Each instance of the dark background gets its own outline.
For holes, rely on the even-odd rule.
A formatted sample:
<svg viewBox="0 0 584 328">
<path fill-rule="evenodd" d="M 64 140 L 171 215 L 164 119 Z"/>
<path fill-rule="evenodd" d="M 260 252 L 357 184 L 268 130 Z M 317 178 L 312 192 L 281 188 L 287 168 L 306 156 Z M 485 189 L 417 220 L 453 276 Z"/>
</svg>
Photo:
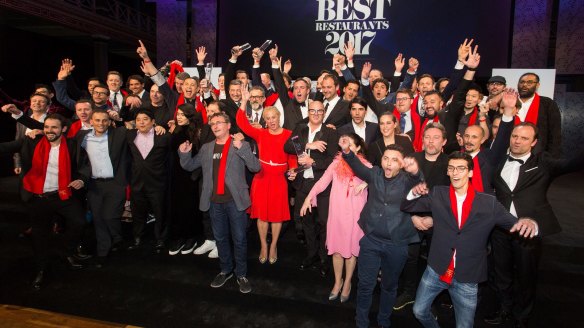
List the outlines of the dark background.
<svg viewBox="0 0 584 328">
<path fill-rule="evenodd" d="M 509 67 L 510 30 L 512 13 L 512 2 L 503 0 L 487 1 L 476 1 L 454 0 L 446 2 L 438 0 L 411 0 L 407 1 L 392 1 L 390 7 L 386 0 L 385 17 L 389 22 L 390 28 L 386 30 L 373 30 L 377 33 L 371 45 L 369 55 L 355 55 L 358 70 L 364 61 L 371 61 L 375 67 L 387 73 L 392 72 L 394 58 L 400 51 L 405 57 L 417 57 L 421 62 L 420 71 L 438 76 L 448 75 L 456 61 L 456 52 L 459 45 L 466 38 L 474 38 L 479 47 L 482 58 L 479 74 L 489 75 L 492 67 Z M 257 0 L 240 1 L 236 0 L 220 0 L 218 13 L 218 58 L 228 58 L 231 47 L 248 42 L 254 47 L 260 46 L 266 39 L 271 39 L 279 46 L 282 57 L 293 61 L 293 76 L 316 76 L 321 69 L 330 69 L 332 55 L 324 51 L 329 42 L 325 40 L 327 32 L 315 30 L 318 11 L 318 1 L 281 0 L 277 1 Z M 244 67 L 251 62 L 251 55 L 247 51 L 243 56 Z"/>
</svg>

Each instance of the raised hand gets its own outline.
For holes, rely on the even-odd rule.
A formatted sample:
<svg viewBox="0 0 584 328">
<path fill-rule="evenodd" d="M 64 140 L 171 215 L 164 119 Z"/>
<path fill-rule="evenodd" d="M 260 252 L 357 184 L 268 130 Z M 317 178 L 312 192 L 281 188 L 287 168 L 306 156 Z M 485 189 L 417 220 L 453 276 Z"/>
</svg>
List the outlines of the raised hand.
<svg viewBox="0 0 584 328">
<path fill-rule="evenodd" d="M 274 44 L 274 47 L 269 50 L 269 56 L 271 61 L 273 62 L 278 59 L 278 45 L 276 44 Z"/>
<path fill-rule="evenodd" d="M 182 153 L 186 153 L 191 152 L 192 146 L 192 144 L 188 140 L 179 145 L 179 151 Z"/>
<path fill-rule="evenodd" d="M 201 46 L 196 49 L 195 50 L 196 55 L 197 57 L 197 61 L 198 61 L 197 65 L 204 65 L 204 61 L 207 55 L 206 48 L 207 47 Z"/>
<path fill-rule="evenodd" d="M 260 62 L 262 57 L 263 57 L 264 53 L 259 47 L 257 47 L 252 50 L 252 57 L 254 61 L 254 64 L 258 64 L 258 66 Z"/>
<path fill-rule="evenodd" d="M 2 105 L 1 109 L 3 112 L 12 114 L 16 115 L 20 115 L 22 112 L 13 104 L 8 104 L 3 106 Z"/>
<path fill-rule="evenodd" d="M 505 109 L 508 108 L 515 108 L 518 99 L 518 95 L 517 91 L 511 88 L 507 88 L 500 94 L 502 94 L 501 107 Z"/>
<path fill-rule="evenodd" d="M 235 46 L 233 47 L 232 47 L 231 51 L 232 57 L 231 55 L 231 60 L 237 61 L 238 57 L 243 53 L 243 51 L 240 46 Z"/>
<path fill-rule="evenodd" d="M 419 67 L 419 60 L 413 57 L 410 57 L 408 61 L 408 69 L 407 71 L 411 74 L 415 74 Z"/>
<path fill-rule="evenodd" d="M 344 46 L 344 52 L 348 62 L 349 62 L 353 61 L 354 53 L 355 55 L 355 50 L 354 46 L 352 42 L 347 42 Z"/>
<path fill-rule="evenodd" d="M 58 73 L 57 79 L 59 80 L 63 80 L 68 76 L 70 75 L 73 70 L 75 66 L 73 64 L 72 60 L 66 58 L 62 60 L 62 63 L 60 67 L 60 71 Z"/>
<path fill-rule="evenodd" d="M 137 40 L 139 41 L 139 46 L 136 51 L 140 57 L 141 58 L 145 60 L 149 59 L 148 53 L 146 48 L 141 40 Z"/>
<path fill-rule="evenodd" d="M 394 61 L 395 70 L 396 72 L 400 72 L 402 71 L 404 66 L 405 66 L 405 57 L 404 59 L 402 53 L 398 53 L 398 54 Z"/>
<path fill-rule="evenodd" d="M 429 190 L 427 186 L 426 182 L 422 182 L 417 185 L 413 187 L 411 191 L 412 191 L 413 196 L 420 196 L 425 195 L 429 193 Z"/>
<path fill-rule="evenodd" d="M 480 62 L 480 55 L 478 52 L 478 45 L 475 45 L 474 50 L 471 50 L 468 56 L 468 60 L 462 60 L 461 62 L 466 66 L 471 69 L 474 69 L 478 67 Z"/>
<path fill-rule="evenodd" d="M 372 68 L 372 64 L 369 62 L 365 62 L 363 65 L 361 74 L 361 78 L 364 79 L 368 79 L 369 77 L 370 72 Z"/>
<path fill-rule="evenodd" d="M 463 43 L 459 46 L 458 51 L 458 59 L 459 61 L 464 63 L 464 62 L 468 56 L 471 50 L 472 43 L 474 42 L 474 39 L 469 40 L 465 39 Z"/>
<path fill-rule="evenodd" d="M 230 136 L 233 138 L 232 143 L 234 147 L 234 148 L 239 149 L 241 148 L 243 140 L 245 139 L 242 133 L 239 132 Z"/>
<path fill-rule="evenodd" d="M 246 86 L 244 89 L 243 87 L 241 92 L 242 96 L 240 109 L 245 111 L 246 105 L 250 98 L 250 92 L 248 88 Z"/>
<path fill-rule="evenodd" d="M 405 157 L 403 161 L 404 163 L 404 170 L 409 173 L 412 174 L 417 174 L 419 170 L 419 167 L 417 162 L 415 158 L 411 157 Z"/>
<path fill-rule="evenodd" d="M 284 64 L 283 68 L 283 72 L 288 74 L 292 68 L 292 63 L 290 59 L 288 59 Z"/>
</svg>

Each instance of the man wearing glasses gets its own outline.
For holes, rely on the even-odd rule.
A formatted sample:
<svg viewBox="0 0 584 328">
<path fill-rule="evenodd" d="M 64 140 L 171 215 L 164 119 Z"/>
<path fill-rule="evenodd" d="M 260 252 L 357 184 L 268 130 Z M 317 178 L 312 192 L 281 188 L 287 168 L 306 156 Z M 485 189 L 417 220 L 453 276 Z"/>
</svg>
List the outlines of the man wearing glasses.
<svg viewBox="0 0 584 328">
<path fill-rule="evenodd" d="M 451 186 L 435 186 L 430 193 L 424 182 L 413 188 L 402 204 L 402 210 L 408 212 L 432 212 L 432 217 L 423 218 L 425 224 L 423 228 L 434 227 L 433 237 L 427 266 L 417 291 L 413 310 L 414 314 L 424 327 L 440 327 L 430 310 L 432 302 L 439 293 L 447 289 L 453 301 L 457 327 L 473 327 L 477 300 L 478 283 L 487 280 L 487 243 L 489 235 L 495 226 L 507 229 L 512 233 L 517 232 L 524 238 L 532 238 L 537 235 L 538 227 L 536 222 L 528 217 L 518 219 L 507 211 L 493 196 L 475 191 L 469 180 L 473 175 L 473 161 L 470 155 L 460 152 L 454 152 L 449 157 L 447 172 L 451 182 Z"/>
<path fill-rule="evenodd" d="M 179 146 L 180 165 L 186 170 L 190 172 L 202 166 L 203 183 L 200 201 L 200 211 L 209 211 L 214 235 L 219 255 L 221 272 L 214 279 L 211 283 L 211 287 L 216 288 L 222 287 L 235 273 L 239 287 L 240 293 L 249 293 L 252 289 L 247 277 L 247 238 L 246 233 L 247 221 L 246 209 L 250 207 L 251 203 L 248 187 L 245 177 L 245 168 L 257 173 L 260 169 L 260 162 L 252 153 L 248 144 L 240 133 L 233 136 L 229 133 L 231 126 L 228 114 L 221 112 L 210 116 L 209 124 L 216 139 L 203 145 L 195 157 L 191 156 L 192 145 L 187 141 Z"/>
<path fill-rule="evenodd" d="M 298 124 L 283 149 L 290 154 L 297 154 L 295 144 L 305 151 L 298 157 L 298 164 L 309 168 L 302 172 L 292 173 L 289 178 L 294 180 L 293 185 L 296 190 L 296 200 L 304 200 L 314 185 L 322 176 L 325 171 L 332 162 L 338 150 L 338 136 L 336 131 L 324 125 L 323 120 L 325 113 L 324 104 L 319 101 L 311 101 L 308 108 L 308 124 Z M 324 277 L 328 272 L 329 268 L 327 252 L 325 247 L 330 188 L 317 195 L 317 210 L 310 213 L 318 213 L 318 220 L 308 216 L 300 219 L 300 210 L 303 205 L 302 201 L 295 203 L 294 218 L 301 221 L 306 240 L 308 254 L 300 266 L 301 270 L 307 269 L 320 259 L 320 274 Z"/>
<path fill-rule="evenodd" d="M 548 97 L 540 96 L 537 92 L 540 85 L 539 75 L 529 72 L 524 74 L 519 78 L 518 87 L 519 96 L 522 106 L 517 115 L 522 122 L 530 122 L 536 125 L 539 131 L 539 135 L 538 142 L 535 147 L 534 153 L 545 151 L 550 153 L 557 158 L 561 155 L 561 115 L 557 103 Z"/>
</svg>

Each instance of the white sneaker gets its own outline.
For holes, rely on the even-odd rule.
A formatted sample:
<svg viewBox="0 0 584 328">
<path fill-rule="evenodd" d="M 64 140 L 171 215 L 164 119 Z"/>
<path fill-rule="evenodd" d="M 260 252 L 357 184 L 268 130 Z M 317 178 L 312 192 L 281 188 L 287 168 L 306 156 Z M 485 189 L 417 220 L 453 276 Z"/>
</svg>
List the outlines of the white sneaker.
<svg viewBox="0 0 584 328">
<path fill-rule="evenodd" d="M 213 249 L 208 255 L 209 258 L 216 258 L 220 257 L 218 255 L 218 249 L 219 248 L 215 247 Z"/>
<path fill-rule="evenodd" d="M 197 255 L 201 255 L 206 253 L 209 252 L 215 248 L 215 241 L 208 240 L 204 240 L 206 241 L 199 247 L 194 250 L 194 254 Z"/>
</svg>

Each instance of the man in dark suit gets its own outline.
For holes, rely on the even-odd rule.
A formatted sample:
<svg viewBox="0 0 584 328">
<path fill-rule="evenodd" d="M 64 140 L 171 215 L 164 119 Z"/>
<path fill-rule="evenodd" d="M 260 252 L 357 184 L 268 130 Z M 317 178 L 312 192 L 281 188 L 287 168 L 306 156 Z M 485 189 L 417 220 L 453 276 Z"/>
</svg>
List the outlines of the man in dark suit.
<svg viewBox="0 0 584 328">
<path fill-rule="evenodd" d="M 165 210 L 164 206 L 167 202 L 167 196 L 168 178 L 170 163 L 171 140 L 169 134 L 159 135 L 155 133 L 155 117 L 153 112 L 147 109 L 141 109 L 136 112 L 136 130 L 127 131 L 127 139 L 132 159 L 130 184 L 131 188 L 131 205 L 133 224 L 134 243 L 130 248 L 140 247 L 143 243 L 143 237 L 149 208 L 156 218 L 154 229 L 154 235 L 156 239 L 156 252 L 161 252 L 165 245 L 168 233 L 168 227 L 165 217 Z"/>
<path fill-rule="evenodd" d="M 487 254 L 486 247 L 489 234 L 496 225 L 509 230 L 511 233 L 519 231 L 521 236 L 531 238 L 537 234 L 537 222 L 528 218 L 518 219 L 509 213 L 493 196 L 477 192 L 469 181 L 472 176 L 473 162 L 469 154 L 459 152 L 455 152 L 450 155 L 447 170 L 451 183 L 450 187 L 443 186 L 433 187 L 431 194 L 424 183 L 413 188 L 402 205 L 402 210 L 409 212 L 432 212 L 432 217 L 423 218 L 423 226 L 413 220 L 415 227 L 421 230 L 427 230 L 429 226 L 434 228 L 428 263 L 417 291 L 413 310 L 414 314 L 424 327 L 437 327 L 437 322 L 430 310 L 434 297 L 447 288 L 452 299 L 456 315 L 457 327 L 473 327 L 477 301 L 478 284 L 487 279 Z M 427 197 L 417 198 L 421 195 L 427 195 Z"/>
<path fill-rule="evenodd" d="M 369 145 L 375 141 L 381 136 L 378 124 L 364 121 L 367 111 L 367 103 L 362 97 L 355 97 L 350 103 L 350 114 L 352 119 L 351 122 L 343 126 L 338 129 L 338 134 L 341 135 L 349 133 L 355 133 L 365 140 L 365 144 Z"/>
<path fill-rule="evenodd" d="M 324 76 L 321 83 L 321 91 L 324 98 L 323 103 L 325 112 L 323 122 L 325 126 L 338 128 L 350 122 L 349 103 L 338 96 L 337 91 L 339 87 L 338 79 L 333 75 L 329 74 Z"/>
<path fill-rule="evenodd" d="M 523 105 L 518 114 L 519 119 L 523 122 L 527 121 L 536 125 L 538 129 L 538 141 L 534 149 L 534 153 L 546 151 L 558 159 L 561 153 L 561 115 L 557 103 L 548 97 L 540 96 L 537 92 L 540 85 L 539 75 L 529 72 L 521 76 L 518 83 L 518 90 L 521 102 Z"/>
<path fill-rule="evenodd" d="M 251 286 L 247 278 L 247 239 L 246 235 L 247 223 L 246 209 L 250 207 L 251 203 L 248 187 L 245 177 L 245 167 L 254 173 L 260 170 L 259 160 L 252 154 L 248 143 L 244 141 L 242 135 L 238 134 L 232 138 L 229 132 L 231 123 L 228 116 L 224 113 L 217 113 L 210 116 L 209 123 L 217 140 L 203 145 L 195 157 L 190 154 L 192 146 L 188 141 L 180 145 L 179 150 L 181 165 L 187 172 L 202 167 L 203 183 L 200 201 L 200 211 L 209 211 L 212 222 L 212 226 L 219 254 L 221 271 L 211 283 L 211 287 L 216 288 L 222 287 L 235 273 L 240 292 L 245 293 L 251 292 Z M 233 264 L 235 259 L 235 268 Z"/>
<path fill-rule="evenodd" d="M 514 126 L 509 136 L 502 127 L 509 125 L 513 126 L 514 121 L 503 116 L 497 137 L 510 142 L 509 157 L 498 166 L 494 178 L 494 184 L 497 198 L 515 217 L 524 216 L 534 217 L 538 224 L 538 237 L 528 241 L 518 239 L 514 236 L 498 229 L 494 231 L 491 239 L 494 270 L 494 285 L 501 303 L 499 311 L 485 318 L 486 323 L 499 324 L 513 317 L 517 326 L 522 327 L 526 326 L 534 305 L 538 266 L 541 249 L 542 238 L 560 232 L 561 228 L 546 195 L 553 177 L 568 170 L 567 161 L 555 158 L 549 152 L 535 153 L 536 146 L 539 142 L 537 126 L 530 122 L 524 122 Z M 505 102 L 507 95 L 503 95 L 503 102 Z M 516 96 L 510 103 L 517 100 Z"/>
<path fill-rule="evenodd" d="M 58 114 L 49 114 L 44 122 L 43 135 L 37 135 L 34 139 L 24 138 L 10 142 L 0 143 L 0 152 L 13 152 L 20 151 L 22 162 L 22 194 L 29 210 L 33 231 L 32 238 L 34 251 L 38 268 L 37 274 L 32 284 L 33 288 L 37 290 L 41 288 L 45 281 L 46 270 L 50 260 L 50 237 L 52 233 L 53 219 L 57 214 L 65 220 L 66 231 L 58 249 L 58 254 L 65 258 L 72 269 L 79 269 L 84 267 L 73 259 L 74 250 L 80 239 L 84 223 L 84 214 L 79 201 L 72 193 L 72 189 L 79 189 L 83 187 L 87 178 L 80 175 L 77 169 L 77 158 L 74 140 L 70 141 L 62 137 L 67 129 L 64 117 Z M 11 106 L 15 108 L 13 103 L 2 107 L 3 112 L 11 111 Z"/>
<path fill-rule="evenodd" d="M 123 241 L 120 218 L 122 214 L 126 197 L 126 187 L 128 183 L 130 158 L 127 139 L 127 131 L 124 127 L 116 128 L 111 127 L 111 120 L 107 112 L 100 110 L 95 110 L 91 116 L 91 124 L 94 130 L 83 130 L 78 133 L 77 138 L 78 151 L 80 152 L 80 170 L 86 177 L 91 177 L 87 187 L 88 191 L 87 196 L 88 204 L 92 214 L 96 234 L 98 263 L 102 266 L 109 251 L 119 249 Z"/>
<path fill-rule="evenodd" d="M 284 149 L 288 154 L 298 154 L 295 144 L 300 147 L 300 151 L 306 151 L 298 159 L 298 164 L 309 168 L 305 171 L 291 174 L 290 178 L 294 180 L 293 185 L 296 190 L 296 200 L 304 200 L 314 185 L 332 162 L 338 150 L 338 136 L 336 131 L 324 125 L 323 118 L 325 112 L 323 103 L 319 101 L 311 101 L 309 107 L 309 121 L 307 125 L 299 124 L 293 132 L 290 138 L 286 143 Z M 323 277 L 327 274 L 329 269 L 328 258 L 325 245 L 329 203 L 330 186 L 317 196 L 318 221 L 311 217 L 304 217 L 301 221 L 307 244 L 307 256 L 303 261 L 300 267 L 302 270 L 311 267 L 316 261 L 320 259 L 320 270 Z M 295 203 L 294 216 L 295 220 L 299 221 L 302 202 Z"/>
<path fill-rule="evenodd" d="M 276 90 L 279 94 L 279 98 L 284 108 L 284 123 L 283 127 L 292 131 L 296 128 L 297 124 L 301 122 L 308 117 L 308 108 L 310 100 L 309 97 L 311 86 L 305 79 L 297 79 L 292 86 L 294 99 L 290 99 L 281 73 L 278 66 L 272 66 L 272 73 L 274 77 L 274 82 Z"/>
</svg>

